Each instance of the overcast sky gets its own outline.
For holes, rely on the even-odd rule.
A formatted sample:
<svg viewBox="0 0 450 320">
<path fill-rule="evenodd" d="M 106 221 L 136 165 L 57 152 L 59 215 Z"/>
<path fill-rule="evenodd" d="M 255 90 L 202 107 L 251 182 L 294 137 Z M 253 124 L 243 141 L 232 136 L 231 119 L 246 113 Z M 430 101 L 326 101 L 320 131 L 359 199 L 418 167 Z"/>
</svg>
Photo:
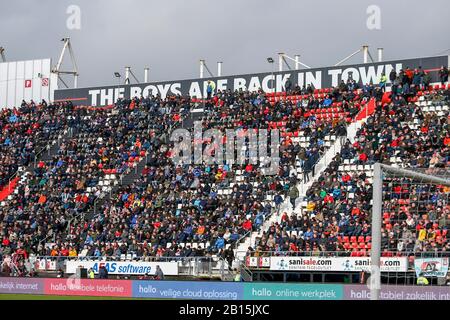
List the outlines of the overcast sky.
<svg viewBox="0 0 450 320">
<path fill-rule="evenodd" d="M 417 0 L 321 0 L 310 1 L 288 0 L 65 0 L 0 0 L 0 45 L 6 48 L 6 59 L 12 61 L 51 57 L 55 65 L 62 46 L 61 37 L 71 37 L 80 73 L 79 87 L 114 84 L 113 71 L 124 73 L 124 66 L 129 65 L 139 79 L 143 81 L 143 67 L 150 66 L 150 81 L 197 78 L 199 73 L 198 59 L 203 58 L 212 72 L 216 73 L 216 61 L 223 61 L 223 75 L 271 71 L 266 59 L 269 55 L 276 58 L 276 52 L 284 52 L 292 56 L 300 53 L 302 62 L 312 67 L 332 65 L 359 48 L 363 44 L 370 45 L 372 56 L 376 59 L 376 47 L 385 47 L 384 60 L 437 55 L 450 48 L 450 24 L 447 16 L 450 11 L 450 0 L 415 1 Z M 381 11 L 381 30 L 370 30 L 365 23 L 369 17 L 366 11 L 369 5 L 377 5 Z M 69 17 L 66 11 L 69 5 L 77 5 L 81 10 L 81 30 L 69 30 L 66 23 Z M 350 62 L 362 62 L 362 56 L 355 56 Z"/>
</svg>

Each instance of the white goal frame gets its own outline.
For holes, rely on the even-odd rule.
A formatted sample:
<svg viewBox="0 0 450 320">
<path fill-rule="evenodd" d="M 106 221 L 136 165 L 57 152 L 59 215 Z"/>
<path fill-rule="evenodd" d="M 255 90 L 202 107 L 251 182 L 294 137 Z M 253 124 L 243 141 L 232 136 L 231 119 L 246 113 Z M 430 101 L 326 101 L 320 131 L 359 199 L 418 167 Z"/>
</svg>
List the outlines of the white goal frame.
<svg viewBox="0 0 450 320">
<path fill-rule="evenodd" d="M 401 174 L 402 176 L 425 182 L 450 186 L 450 179 L 430 175 L 415 171 L 390 166 L 379 163 L 375 163 L 374 167 L 373 188 L 372 222 L 371 227 L 372 234 L 371 261 L 371 271 L 370 284 L 371 300 L 378 300 L 380 295 L 381 287 L 380 256 L 381 258 L 381 237 L 382 217 L 383 197 L 383 193 L 382 189 L 383 185 L 383 172 L 398 174 Z"/>
</svg>

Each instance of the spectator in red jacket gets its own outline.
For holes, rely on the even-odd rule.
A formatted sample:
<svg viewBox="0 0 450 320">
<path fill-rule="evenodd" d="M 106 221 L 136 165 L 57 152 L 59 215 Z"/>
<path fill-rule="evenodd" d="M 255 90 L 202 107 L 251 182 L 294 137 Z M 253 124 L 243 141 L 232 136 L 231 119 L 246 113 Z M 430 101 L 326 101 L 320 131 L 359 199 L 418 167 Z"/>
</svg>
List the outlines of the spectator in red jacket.
<svg viewBox="0 0 450 320">
<path fill-rule="evenodd" d="M 245 229 L 247 231 L 251 231 L 252 229 L 252 223 L 251 221 L 247 219 L 243 224 L 242 226 L 244 230 Z"/>
</svg>

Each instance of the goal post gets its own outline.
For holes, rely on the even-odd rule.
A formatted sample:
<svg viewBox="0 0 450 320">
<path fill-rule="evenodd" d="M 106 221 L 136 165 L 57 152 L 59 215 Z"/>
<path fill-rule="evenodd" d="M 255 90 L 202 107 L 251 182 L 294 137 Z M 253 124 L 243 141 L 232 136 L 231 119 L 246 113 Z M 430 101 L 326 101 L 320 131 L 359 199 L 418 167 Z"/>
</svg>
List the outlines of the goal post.
<svg viewBox="0 0 450 320">
<path fill-rule="evenodd" d="M 447 169 L 443 168 L 413 169 L 407 169 L 390 166 L 379 163 L 374 163 L 373 188 L 373 192 L 372 196 L 373 202 L 372 206 L 371 237 L 372 243 L 370 257 L 371 255 L 371 271 L 370 284 L 371 300 L 378 300 L 380 295 L 381 287 L 381 274 L 380 270 L 381 250 L 381 237 L 383 209 L 383 183 L 387 175 L 388 176 L 399 178 L 409 178 L 420 184 L 426 183 L 450 187 L 450 181 Z M 429 171 L 427 173 L 419 172 L 421 170 Z"/>
</svg>

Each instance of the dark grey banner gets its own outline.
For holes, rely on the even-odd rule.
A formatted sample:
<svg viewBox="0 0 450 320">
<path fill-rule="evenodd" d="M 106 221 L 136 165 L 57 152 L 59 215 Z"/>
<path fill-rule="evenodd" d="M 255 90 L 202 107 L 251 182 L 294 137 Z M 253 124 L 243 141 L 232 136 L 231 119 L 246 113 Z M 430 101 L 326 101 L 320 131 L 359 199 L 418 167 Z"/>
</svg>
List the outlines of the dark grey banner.
<svg viewBox="0 0 450 320">
<path fill-rule="evenodd" d="M 408 68 L 413 69 L 420 67 L 431 74 L 432 82 L 438 82 L 438 71 L 441 66 L 448 66 L 449 56 L 432 57 L 411 59 L 352 65 L 284 71 L 280 72 L 239 75 L 209 78 L 125 85 L 56 90 L 54 96 L 55 101 L 72 101 L 75 105 L 96 106 L 112 105 L 119 97 L 126 98 L 160 94 L 164 98 L 168 95 L 180 95 L 201 98 L 205 97 L 208 80 L 215 82 L 215 90 L 243 90 L 256 91 L 260 88 L 266 92 L 282 92 L 288 79 L 294 87 L 297 83 L 300 87 L 310 85 L 317 89 L 337 86 L 342 80 L 346 81 L 350 76 L 361 85 L 370 83 L 377 84 L 383 72 L 388 76 L 392 69 L 398 71 Z"/>
</svg>

